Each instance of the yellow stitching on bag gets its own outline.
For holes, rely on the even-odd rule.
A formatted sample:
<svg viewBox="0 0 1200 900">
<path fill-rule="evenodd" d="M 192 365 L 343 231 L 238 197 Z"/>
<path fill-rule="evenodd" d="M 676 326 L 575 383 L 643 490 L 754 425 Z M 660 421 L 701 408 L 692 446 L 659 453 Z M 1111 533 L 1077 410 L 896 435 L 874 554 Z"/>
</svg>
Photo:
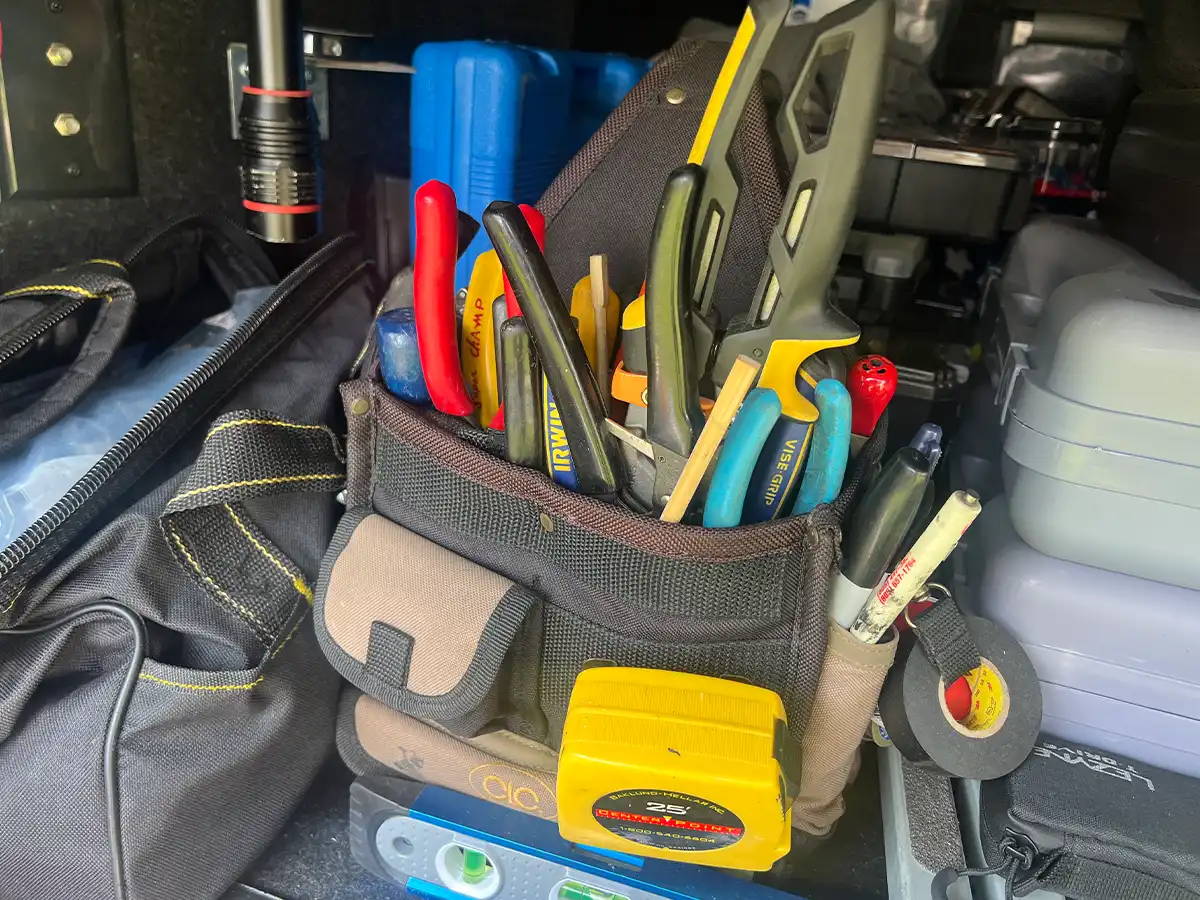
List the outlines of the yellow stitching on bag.
<svg viewBox="0 0 1200 900">
<path fill-rule="evenodd" d="M 172 681 L 164 679 L 145 673 L 139 673 L 139 679 L 150 681 L 167 686 L 191 690 L 207 692 L 221 692 L 248 691 L 264 681 L 266 676 L 262 675 L 250 683 L 238 685 L 215 686 L 192 684 Z M 297 633 L 304 621 L 302 617 L 292 629 L 287 636 L 271 654 L 273 660 L 292 639 Z"/>
<path fill-rule="evenodd" d="M 92 299 L 101 299 L 103 295 L 100 295 L 79 286 L 71 285 L 53 284 L 55 285 L 31 285 L 15 289 L 5 292 L 2 296 L 8 297 L 31 292 L 44 291 L 68 291 L 74 293 L 78 293 Z"/>
<path fill-rule="evenodd" d="M 187 497 L 209 492 L 239 487 L 286 483 L 298 481 L 329 479 L 341 479 L 345 476 L 340 473 L 332 474 L 315 474 L 279 477 L 227 483 L 209 486 L 178 494 L 167 503 L 169 505 Z"/>
<path fill-rule="evenodd" d="M 257 632 L 260 639 L 269 631 L 253 612 L 241 604 L 225 591 L 211 578 L 204 573 L 196 560 L 186 547 L 174 527 L 167 526 L 174 541 L 189 563 L 204 582 L 208 584 L 222 599 L 242 613 L 246 620 L 261 630 Z"/>
<path fill-rule="evenodd" d="M 94 258 L 85 261 L 89 264 L 98 264 L 110 266 L 125 270 L 125 265 L 119 261 L 111 259 L 101 258 Z"/>
<path fill-rule="evenodd" d="M 313 601 L 313 592 L 301 576 L 294 573 L 257 540 L 240 519 L 229 504 L 222 504 L 237 527 L 251 543 L 268 560 L 288 578 L 292 585 L 311 605 Z"/>
<path fill-rule="evenodd" d="M 302 617 L 296 624 L 284 640 L 271 654 L 271 659 L 275 658 L 295 635 L 304 621 Z"/>
<path fill-rule="evenodd" d="M 27 586 L 28 585 L 22 585 L 20 589 L 18 589 L 12 600 L 6 608 L 0 611 L 0 614 L 6 615 L 14 609 L 17 602 L 23 593 Z"/>
<path fill-rule="evenodd" d="M 246 684 L 221 686 L 213 686 L 183 683 L 163 679 L 146 673 L 139 673 L 139 679 L 154 682 L 162 685 L 203 692 L 220 692 L 249 691 L 262 682 L 266 676 L 260 676 L 254 681 Z"/>
<path fill-rule="evenodd" d="M 72 285 L 32 285 L 8 291 L 0 295 L 0 298 L 7 298 L 21 296 L 28 294 L 46 291 L 55 291 L 77 293 L 91 299 L 103 299 L 111 303 L 112 299 L 110 295 L 98 294 L 81 287 Z"/>
<path fill-rule="evenodd" d="M 206 436 L 205 441 L 217 433 L 228 428 L 245 425 L 268 425 L 303 430 L 314 430 L 327 431 L 326 426 L 291 423 L 279 420 L 265 419 L 239 419 L 220 424 L 211 429 Z"/>
</svg>

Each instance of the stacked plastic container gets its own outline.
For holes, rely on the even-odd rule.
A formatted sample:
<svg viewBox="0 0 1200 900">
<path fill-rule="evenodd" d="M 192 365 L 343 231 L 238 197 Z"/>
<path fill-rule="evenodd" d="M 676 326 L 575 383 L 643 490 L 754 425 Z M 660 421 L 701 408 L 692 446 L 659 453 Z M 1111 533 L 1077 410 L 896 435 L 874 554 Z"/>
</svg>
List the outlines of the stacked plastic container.
<svg viewBox="0 0 1200 900">
<path fill-rule="evenodd" d="M 534 204 L 561 169 L 598 128 L 650 66 L 648 62 L 619 55 L 550 51 L 494 42 L 464 41 L 422 44 L 415 52 L 411 112 L 411 173 L 413 189 L 433 178 L 453 187 L 460 209 L 479 219 L 489 203 L 497 199 Z M 457 287 L 467 287 L 476 256 L 488 249 L 487 236 L 481 232 L 457 266 Z"/>
<path fill-rule="evenodd" d="M 970 583 L 975 609 L 1005 627 L 1023 643 L 1043 682 L 1044 731 L 1200 778 L 1200 674 L 1193 649 L 1200 645 L 1200 429 L 1200 396 L 1194 376 L 1200 369 L 1200 292 L 1100 233 L 1065 220 L 1047 219 L 1030 225 L 1014 243 L 999 283 L 997 336 L 1003 360 L 992 414 L 1003 421 L 1003 494 L 991 500 L 970 540 Z"/>
</svg>

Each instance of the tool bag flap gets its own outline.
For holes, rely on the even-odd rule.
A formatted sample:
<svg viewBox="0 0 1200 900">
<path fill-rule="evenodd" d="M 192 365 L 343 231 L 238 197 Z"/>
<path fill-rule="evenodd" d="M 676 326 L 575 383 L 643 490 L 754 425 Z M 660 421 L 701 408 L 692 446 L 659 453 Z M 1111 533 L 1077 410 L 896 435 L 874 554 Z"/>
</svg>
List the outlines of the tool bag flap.
<svg viewBox="0 0 1200 900">
<path fill-rule="evenodd" d="M 410 714 L 443 722 L 461 733 L 475 733 L 497 713 L 497 680 L 506 655 L 538 601 L 536 593 L 366 508 L 360 507 L 346 513 L 329 551 L 330 565 L 318 583 L 327 633 L 344 675 L 377 698 Z"/>
<path fill-rule="evenodd" d="M 647 257 L 658 198 L 670 172 L 684 163 L 729 48 L 727 41 L 686 39 L 674 44 L 635 86 L 544 193 L 537 206 L 547 219 L 547 257 L 559 289 L 567 293 L 582 273 L 587 273 L 589 254 L 602 247 L 608 257 L 611 288 L 626 302 L 637 296 L 646 274 Z M 734 142 L 734 162 L 745 182 L 733 215 L 725 264 L 718 276 L 715 307 L 723 322 L 747 311 L 767 258 L 768 238 L 782 211 L 786 168 L 772 133 L 767 103 L 760 88 L 751 96 Z"/>
</svg>

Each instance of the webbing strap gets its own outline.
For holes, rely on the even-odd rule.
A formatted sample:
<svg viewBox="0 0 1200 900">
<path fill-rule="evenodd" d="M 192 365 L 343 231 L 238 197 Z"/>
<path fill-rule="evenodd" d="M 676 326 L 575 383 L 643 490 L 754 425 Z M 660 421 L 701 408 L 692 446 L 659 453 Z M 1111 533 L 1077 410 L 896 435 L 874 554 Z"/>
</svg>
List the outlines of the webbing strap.
<svg viewBox="0 0 1200 900">
<path fill-rule="evenodd" d="M 302 572 L 254 523 L 242 502 L 248 499 L 297 492 L 334 492 L 342 489 L 345 476 L 344 456 L 340 440 L 328 427 L 291 421 L 263 410 L 229 412 L 216 420 L 209 429 L 199 456 L 184 484 L 167 504 L 160 520 L 163 534 L 179 562 L 214 599 L 252 628 L 267 647 L 273 644 L 301 601 L 312 605 L 312 589 Z"/>
</svg>

